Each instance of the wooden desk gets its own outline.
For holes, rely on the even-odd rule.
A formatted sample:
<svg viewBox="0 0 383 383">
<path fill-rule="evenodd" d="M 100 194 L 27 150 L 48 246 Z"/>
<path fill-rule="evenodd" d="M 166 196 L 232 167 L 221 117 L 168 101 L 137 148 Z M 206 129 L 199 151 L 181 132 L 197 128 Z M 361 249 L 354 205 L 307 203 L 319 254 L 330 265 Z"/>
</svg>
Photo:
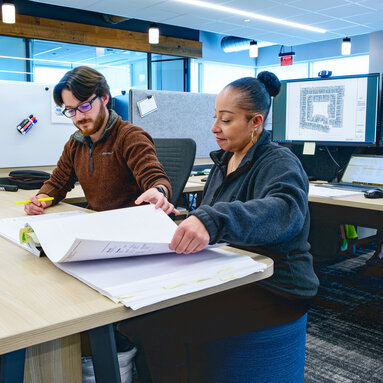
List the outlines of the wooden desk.
<svg viewBox="0 0 383 383">
<path fill-rule="evenodd" d="M 311 251 L 314 256 L 314 261 L 316 256 L 327 258 L 337 253 L 339 246 L 339 224 L 349 224 L 383 230 L 383 199 L 367 199 L 361 194 L 344 197 L 336 198 L 309 196 L 309 204 L 311 219 L 310 232 L 309 241 L 312 247 Z"/>
<path fill-rule="evenodd" d="M 315 220 L 324 221 L 332 223 L 345 223 L 379 229 L 383 229 L 383 199 L 368 199 L 362 195 L 354 195 L 345 197 L 335 198 L 309 196 L 309 202 L 310 206 L 311 218 Z"/>
<path fill-rule="evenodd" d="M 273 271 L 273 264 L 271 259 L 256 254 L 246 253 L 255 259 L 266 263 L 268 267 L 265 272 L 256 274 L 215 287 L 169 300 L 135 311 L 113 302 L 81 282 L 58 269 L 46 258 L 38 258 L 19 247 L 0 237 L 0 306 L 2 310 L 0 317 L 0 354 L 12 355 L 12 351 L 30 347 L 27 351 L 25 382 L 54 383 L 64 382 L 81 383 L 80 332 L 92 329 L 102 329 L 108 324 L 187 301 L 205 296 L 269 277 Z M 29 196 L 30 191 L 0 192 L 0 218 L 24 215 L 23 205 L 13 205 L 14 201 L 22 200 Z M 62 203 L 47 210 L 47 213 L 69 210 L 73 210 L 73 206 Z M 112 379 L 104 381 L 111 383 Z M 103 357 L 108 353 L 104 351 Z"/>
</svg>

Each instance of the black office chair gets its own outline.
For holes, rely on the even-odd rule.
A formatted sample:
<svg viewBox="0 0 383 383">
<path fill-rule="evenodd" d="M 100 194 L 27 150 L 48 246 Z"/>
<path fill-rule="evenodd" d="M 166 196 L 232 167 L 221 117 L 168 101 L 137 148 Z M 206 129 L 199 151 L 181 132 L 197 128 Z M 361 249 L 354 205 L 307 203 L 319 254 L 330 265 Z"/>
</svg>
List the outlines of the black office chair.
<svg viewBox="0 0 383 383">
<path fill-rule="evenodd" d="M 194 140 L 189 138 L 154 138 L 154 142 L 158 158 L 170 180 L 172 188 L 172 198 L 170 202 L 176 207 L 191 172 L 195 157 L 196 149 L 196 144 Z"/>
</svg>

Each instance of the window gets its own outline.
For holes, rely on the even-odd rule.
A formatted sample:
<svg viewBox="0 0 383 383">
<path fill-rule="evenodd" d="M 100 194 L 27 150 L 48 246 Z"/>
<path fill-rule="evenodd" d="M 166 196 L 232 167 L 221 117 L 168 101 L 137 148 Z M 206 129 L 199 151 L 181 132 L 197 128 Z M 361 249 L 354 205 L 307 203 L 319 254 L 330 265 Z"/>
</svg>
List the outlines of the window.
<svg viewBox="0 0 383 383">
<path fill-rule="evenodd" d="M 127 91 L 133 87 L 143 89 L 147 89 L 147 54 L 143 52 L 128 51 L 119 49 L 107 48 L 57 42 L 37 40 L 33 40 L 32 49 L 33 73 L 33 82 L 57 83 L 67 71 L 81 65 L 85 65 L 93 67 L 105 76 L 111 89 L 112 96 L 120 95 L 122 91 Z"/>
<path fill-rule="evenodd" d="M 188 60 L 188 59 L 172 56 L 168 56 L 157 54 L 152 54 L 151 64 L 152 82 L 152 89 L 155 90 L 182 91 L 186 91 L 185 87 L 184 74 L 184 60 Z"/>
<path fill-rule="evenodd" d="M 317 61 L 312 63 L 312 72 L 311 77 L 317 77 L 319 72 L 323 70 L 332 71 L 332 76 L 352 75 L 359 74 L 365 74 L 369 73 L 369 55 L 363 55 L 361 56 L 355 56 L 343 58 L 329 60 Z"/>
<path fill-rule="evenodd" d="M 67 71 L 81 65 L 91 66 L 105 75 L 111 90 L 112 97 L 118 95 L 123 91 L 127 91 L 133 87 L 147 90 L 147 53 L 99 47 L 40 40 L 33 40 L 4 36 L 0 36 L 0 80 L 27 81 L 56 84 Z"/>
<path fill-rule="evenodd" d="M 218 93 L 228 84 L 233 81 L 242 77 L 254 77 L 255 73 L 255 69 L 251 67 L 218 63 L 214 62 L 205 62 L 196 60 L 192 60 L 191 67 L 191 92 L 212 93 Z"/>
<path fill-rule="evenodd" d="M 4 36 L 0 36 L 0 80 L 21 81 L 27 81 L 28 71 L 28 61 L 24 58 L 26 57 L 27 43 L 25 39 L 21 38 Z"/>
<path fill-rule="evenodd" d="M 281 80 L 292 79 L 305 78 L 309 77 L 309 63 L 297 63 L 292 65 L 286 66 L 281 66 L 261 67 L 257 69 L 257 74 L 264 70 L 269 71 L 273 73 Z"/>
</svg>

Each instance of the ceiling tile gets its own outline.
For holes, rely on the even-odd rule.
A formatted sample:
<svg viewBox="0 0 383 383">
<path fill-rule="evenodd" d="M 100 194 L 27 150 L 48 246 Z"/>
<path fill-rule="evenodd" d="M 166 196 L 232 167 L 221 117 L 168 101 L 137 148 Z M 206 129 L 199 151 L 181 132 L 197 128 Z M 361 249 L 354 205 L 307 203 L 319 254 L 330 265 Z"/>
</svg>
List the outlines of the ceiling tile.
<svg viewBox="0 0 383 383">
<path fill-rule="evenodd" d="M 344 0 L 319 0 L 321 1 L 315 0 L 298 0 L 290 4 L 290 5 L 304 10 L 315 11 L 319 11 L 325 9 L 349 4 L 350 3 Z"/>
<path fill-rule="evenodd" d="M 344 29 L 340 28 L 335 30 L 334 31 L 338 33 L 342 33 L 342 31 L 344 31 L 346 32 L 342 35 L 347 36 L 360 35 L 373 32 L 372 28 L 365 26 L 359 25 L 361 26 L 356 25 L 355 27 L 349 27 Z"/>
<path fill-rule="evenodd" d="M 317 27 L 323 28 L 327 31 L 332 31 L 341 28 L 354 27 L 356 24 L 345 20 L 332 18 L 334 19 L 329 20 L 325 22 L 317 23 L 314 25 Z"/>
<path fill-rule="evenodd" d="M 365 24 L 367 25 L 371 23 L 381 23 L 381 27 L 383 30 L 383 23 L 382 25 L 383 15 L 383 9 L 380 11 L 375 11 L 372 13 L 365 14 L 346 18 L 345 20 L 356 23 L 361 24 Z"/>
<path fill-rule="evenodd" d="M 348 17 L 355 16 L 371 12 L 371 10 L 366 7 L 360 6 L 356 4 L 348 4 L 350 5 L 346 5 L 329 9 L 326 9 L 326 10 L 321 13 L 323 13 L 330 16 L 337 17 Z"/>
<path fill-rule="evenodd" d="M 294 16 L 287 19 L 289 21 L 296 22 L 308 25 L 312 25 L 317 23 L 329 21 L 335 19 L 332 17 L 330 17 L 326 15 L 312 12 Z"/>
<path fill-rule="evenodd" d="M 367 7 L 371 8 L 373 10 L 383 10 L 383 1 L 373 0 L 362 0 L 364 1 L 360 1 L 359 4 L 364 6 Z"/>
<path fill-rule="evenodd" d="M 259 12 L 263 10 L 266 10 L 280 4 L 280 2 L 271 0 L 255 0 L 257 1 L 251 0 L 232 0 L 227 2 L 223 5 L 238 9 L 239 9 L 252 12 Z"/>
<path fill-rule="evenodd" d="M 307 14 L 307 10 L 305 10 L 297 8 L 287 5 L 279 5 L 269 9 L 268 8 L 267 13 L 262 13 L 266 16 L 267 16 L 284 19 L 298 15 L 300 15 Z"/>
</svg>

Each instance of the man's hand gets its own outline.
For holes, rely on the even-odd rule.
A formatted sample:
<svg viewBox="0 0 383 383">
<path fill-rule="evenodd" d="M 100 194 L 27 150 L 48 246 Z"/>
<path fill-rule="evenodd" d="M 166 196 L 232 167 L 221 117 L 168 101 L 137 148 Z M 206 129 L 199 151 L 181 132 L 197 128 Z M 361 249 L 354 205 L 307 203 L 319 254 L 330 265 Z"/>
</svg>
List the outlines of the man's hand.
<svg viewBox="0 0 383 383">
<path fill-rule="evenodd" d="M 176 209 L 175 209 L 174 205 L 170 203 L 164 195 L 159 191 L 155 188 L 150 188 L 142 194 L 136 199 L 135 204 L 139 205 L 143 202 L 147 202 L 153 204 L 155 204 L 156 209 L 160 208 L 167 214 L 176 213 L 174 214 L 178 215 L 181 213 Z"/>
<path fill-rule="evenodd" d="M 175 233 L 169 246 L 169 248 L 179 254 L 182 253 L 188 254 L 197 252 L 202 250 L 209 244 L 210 238 L 209 234 L 204 225 L 196 216 L 192 215 L 184 220 L 178 227 Z"/>
<path fill-rule="evenodd" d="M 44 213 L 44 209 L 52 205 L 52 201 L 41 201 L 41 202 L 36 199 L 41 198 L 46 198 L 50 196 L 45 194 L 40 194 L 36 196 L 34 196 L 34 195 L 30 197 L 31 203 L 28 203 L 24 205 L 24 211 L 29 215 L 37 215 L 42 214 Z"/>
</svg>

